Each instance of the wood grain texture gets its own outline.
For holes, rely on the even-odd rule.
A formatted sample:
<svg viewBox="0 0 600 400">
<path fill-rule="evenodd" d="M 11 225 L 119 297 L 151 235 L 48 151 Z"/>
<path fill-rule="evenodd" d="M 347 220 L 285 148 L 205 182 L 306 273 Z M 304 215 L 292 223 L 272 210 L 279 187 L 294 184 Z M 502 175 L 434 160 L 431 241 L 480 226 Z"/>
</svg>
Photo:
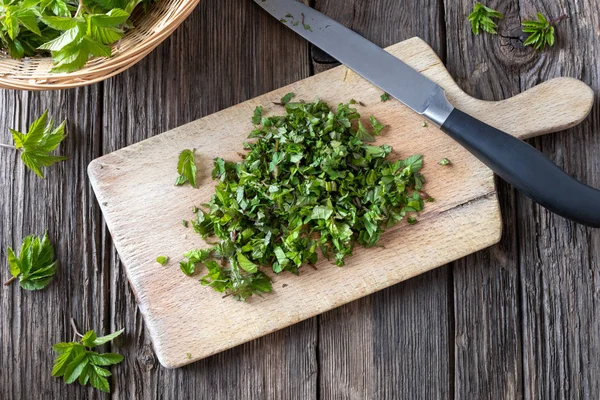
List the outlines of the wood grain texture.
<svg viewBox="0 0 600 400">
<path fill-rule="evenodd" d="M 10 276 L 5 263 L 7 246 L 19 249 L 23 237 L 31 234 L 42 235 L 47 228 L 59 261 L 56 276 L 47 289 L 33 292 L 22 290 L 17 282 L 0 290 L 0 399 L 32 399 L 77 398 L 104 399 L 109 397 L 97 391 L 76 386 L 68 386 L 50 375 L 55 355 L 51 350 L 51 345 L 71 338 L 73 334 L 69 321 L 72 316 L 82 331 L 92 329 L 105 333 L 109 321 L 108 282 L 106 272 L 99 260 L 101 218 L 85 173 L 87 164 L 100 154 L 100 111 L 97 106 L 102 94 L 97 86 L 63 92 L 47 93 L 0 92 L 0 107 L 4 110 L 0 126 L 0 143 L 12 143 L 8 127 L 23 130 L 48 107 L 54 120 L 68 119 L 67 130 L 69 135 L 59 147 L 61 154 L 71 155 L 70 159 L 47 170 L 45 180 L 40 179 L 24 167 L 16 151 L 0 148 L 0 257 L 2 264 L 0 275 L 4 283 Z"/>
<path fill-rule="evenodd" d="M 436 128 L 421 126 L 423 119 L 398 102 L 380 102 L 380 90 L 342 66 L 251 100 L 94 160 L 88 170 L 98 200 L 148 328 L 159 360 L 166 367 L 178 367 L 272 332 L 384 288 L 498 242 L 501 230 L 492 172 L 461 147 Z M 199 285 L 197 280 L 173 273 L 177 268 L 176 260 L 188 249 L 208 246 L 180 223 L 182 218 L 190 218 L 193 205 L 207 202 L 214 190 L 214 182 L 208 177 L 214 157 L 235 158 L 253 127 L 249 117 L 257 105 L 262 105 L 266 114 L 281 112 L 273 103 L 292 90 L 299 99 L 310 100 L 318 90 L 320 99 L 330 104 L 338 104 L 358 93 L 366 105 L 363 115 L 373 114 L 390 129 L 380 140 L 396 148 L 394 157 L 423 154 L 426 160 L 422 173 L 429 179 L 425 191 L 437 200 L 425 208 L 416 226 L 400 225 L 382 235 L 383 248 L 370 250 L 357 248 L 346 264 L 360 280 L 348 283 L 345 271 L 324 259 L 317 263 L 316 270 L 303 271 L 301 280 L 289 273 L 274 277 L 275 294 L 254 299 L 249 304 L 232 301 Z M 389 51 L 440 84 L 454 104 L 489 123 L 519 136 L 552 130 L 552 126 L 512 125 L 520 119 L 530 94 L 526 93 L 498 104 L 469 99 L 455 84 L 435 54 L 422 40 L 415 38 L 390 47 Z M 593 97 L 585 85 L 573 79 L 558 79 L 532 89 L 543 108 L 532 110 L 558 126 L 577 122 L 587 115 Z M 200 183 L 199 189 L 173 186 L 174 168 L 180 150 L 195 147 Z M 157 253 L 172 256 L 171 268 L 163 268 L 155 262 Z M 545 100 L 541 93 L 554 94 L 557 87 L 564 94 L 562 102 Z M 436 163 L 446 156 L 454 161 L 451 168 L 442 168 Z M 402 235 L 410 233 L 412 240 L 407 244 Z M 565 106 L 567 102 L 570 112 L 557 112 Z M 499 109 L 503 110 L 504 119 L 496 117 Z M 371 272 L 373 264 L 378 265 L 377 274 Z"/>
<path fill-rule="evenodd" d="M 519 261 L 521 266 L 521 289 L 523 324 L 524 390 L 526 399 L 600 398 L 600 384 L 598 368 L 600 361 L 600 230 L 577 225 L 551 214 L 522 196 L 517 196 L 517 209 Z M 521 19 L 530 18 L 538 9 L 554 18 L 564 13 L 571 17 L 557 26 L 557 50 L 535 55 L 531 67 L 520 74 L 520 86 L 525 89 L 542 80 L 561 75 L 579 78 L 591 86 L 598 95 L 600 87 L 600 78 L 598 38 L 600 34 L 600 18 L 597 1 L 559 1 L 549 3 L 535 0 L 530 2 L 519 1 Z M 582 125 L 564 135 L 551 135 L 546 138 L 533 140 L 533 144 L 546 154 L 569 173 L 590 185 L 600 188 L 600 102 L 597 97 L 594 111 Z"/>
<path fill-rule="evenodd" d="M 514 189 L 497 179 L 504 229 L 503 239 L 497 245 L 453 263 L 452 274 L 454 321 L 453 343 L 455 358 L 455 399 L 513 399 L 522 397 L 523 385 L 521 351 L 522 347 L 519 305 L 519 272 Z M 514 49 L 511 42 L 505 43 L 504 38 L 490 35 L 473 36 L 465 17 L 472 9 L 473 3 L 469 1 L 445 1 L 448 68 L 459 84 L 468 94 L 487 100 L 499 100 L 510 97 L 520 92 L 518 75 L 521 52 Z M 507 27 L 515 27 L 519 31 L 518 10 L 511 1 L 488 4 L 506 15 L 499 27 L 500 35 L 512 36 Z"/>
</svg>

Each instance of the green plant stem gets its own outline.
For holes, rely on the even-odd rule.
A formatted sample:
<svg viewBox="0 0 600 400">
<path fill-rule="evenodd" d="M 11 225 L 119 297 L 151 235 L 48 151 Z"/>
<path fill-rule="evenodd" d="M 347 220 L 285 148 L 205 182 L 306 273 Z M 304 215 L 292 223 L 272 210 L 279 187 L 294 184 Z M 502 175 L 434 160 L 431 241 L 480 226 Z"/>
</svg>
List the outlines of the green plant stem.
<svg viewBox="0 0 600 400">
<path fill-rule="evenodd" d="M 14 281 L 18 278 L 14 276 L 12 277 L 8 280 L 8 281 L 4 283 L 4 286 L 8 286 Z"/>
<path fill-rule="evenodd" d="M 0 147 L 11 148 L 9 149 L 17 150 L 16 147 L 15 147 L 11 145 L 1 144 L 0 142 Z"/>
</svg>

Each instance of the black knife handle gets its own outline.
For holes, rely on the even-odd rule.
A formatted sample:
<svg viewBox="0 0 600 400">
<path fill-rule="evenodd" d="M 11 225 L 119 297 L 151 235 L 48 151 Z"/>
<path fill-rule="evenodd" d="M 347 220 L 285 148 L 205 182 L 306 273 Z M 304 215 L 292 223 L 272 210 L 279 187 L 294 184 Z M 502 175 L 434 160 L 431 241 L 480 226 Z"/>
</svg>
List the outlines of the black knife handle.
<svg viewBox="0 0 600 400">
<path fill-rule="evenodd" d="M 584 184 L 569 176 L 539 151 L 530 145 L 504 132 L 492 127 L 455 108 L 450 114 L 441 127 L 443 131 L 467 149 L 503 179 L 527 196 L 549 210 L 557 214 L 581 224 L 593 227 L 600 227 L 600 191 Z"/>
</svg>

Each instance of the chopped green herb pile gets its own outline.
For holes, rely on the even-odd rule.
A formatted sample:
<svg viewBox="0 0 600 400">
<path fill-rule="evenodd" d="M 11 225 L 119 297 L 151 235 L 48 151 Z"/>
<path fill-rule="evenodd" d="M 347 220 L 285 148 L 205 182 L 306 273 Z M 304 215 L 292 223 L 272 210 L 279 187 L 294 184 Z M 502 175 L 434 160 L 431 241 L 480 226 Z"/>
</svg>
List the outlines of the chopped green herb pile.
<svg viewBox="0 0 600 400">
<path fill-rule="evenodd" d="M 102 337 L 97 337 L 95 331 L 91 330 L 80 336 L 82 340 L 70 342 L 64 342 L 53 345 L 53 349 L 58 355 L 54 362 L 54 366 L 52 370 L 52 376 L 57 377 L 62 377 L 67 384 L 74 383 L 77 379 L 82 386 L 90 384 L 94 387 L 104 392 L 110 392 L 110 386 L 107 378 L 112 375 L 109 370 L 102 367 L 118 364 L 123 360 L 123 356 L 115 353 L 99 353 L 90 349 L 111 341 L 123 332 L 122 330 L 113 333 Z"/>
<path fill-rule="evenodd" d="M 50 242 L 47 233 L 42 238 L 33 236 L 27 236 L 23 241 L 18 257 L 14 252 L 12 248 L 7 248 L 8 264 L 12 277 L 5 285 L 9 284 L 16 279 L 19 279 L 20 286 L 24 289 L 29 290 L 37 290 L 42 289 L 48 285 L 55 275 L 57 263 L 55 259 L 53 246 Z"/>
<path fill-rule="evenodd" d="M 503 14 L 491 8 L 485 6 L 478 2 L 476 2 L 472 12 L 468 17 L 468 21 L 471 23 L 471 27 L 473 34 L 478 35 L 480 32 L 480 30 L 493 34 L 497 33 L 497 26 L 493 19 L 500 19 L 504 17 Z"/>
<path fill-rule="evenodd" d="M 193 250 L 185 254 L 186 259 L 180 263 L 183 272 L 191 276 L 203 263 L 209 272 L 200 280 L 202 284 L 240 300 L 272 290 L 270 279 L 259 267 L 269 267 L 276 273 L 287 271 L 298 274 L 303 265 L 317 263 L 319 249 L 325 257 L 335 259 L 336 265 L 343 266 L 345 257 L 351 254 L 356 242 L 365 247 L 375 246 L 384 230 L 401 220 L 409 213 L 421 211 L 424 202 L 419 192 L 425 180 L 419 172 L 422 166 L 422 156 L 414 155 L 404 160 L 391 161 L 387 159 L 392 150 L 391 146 L 370 144 L 384 127 L 371 115 L 369 129 L 360 122 L 358 112 L 348 104 L 340 104 L 334 111 L 321 101 L 312 103 L 290 102 L 285 105 L 285 116 L 262 117 L 262 109 L 257 109 L 253 120 L 260 123 L 249 135 L 255 141 L 246 145 L 249 151 L 242 162 L 234 163 L 218 158 L 214 160 L 213 178 L 219 181 L 210 202 L 197 211 L 196 221 L 192 221 L 195 231 L 205 238 L 215 236 L 220 240 L 211 249 Z"/>
<path fill-rule="evenodd" d="M 71 72 L 82 68 L 90 57 L 111 57 L 110 45 L 119 41 L 127 28 L 133 27 L 129 19 L 131 13 L 140 3 L 145 8 L 154 0 L 3 0 L 0 6 L 0 45 L 13 58 L 18 59 L 28 56 L 51 54 L 54 64 L 53 72 Z"/>
</svg>

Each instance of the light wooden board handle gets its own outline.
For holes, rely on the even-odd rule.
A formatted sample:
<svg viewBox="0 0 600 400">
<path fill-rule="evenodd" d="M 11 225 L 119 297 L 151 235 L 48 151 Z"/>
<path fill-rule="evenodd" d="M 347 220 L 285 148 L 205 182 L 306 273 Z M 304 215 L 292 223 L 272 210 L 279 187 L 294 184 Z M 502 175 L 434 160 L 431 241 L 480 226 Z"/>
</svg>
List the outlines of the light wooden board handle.
<svg viewBox="0 0 600 400">
<path fill-rule="evenodd" d="M 594 102 L 594 91 L 582 81 L 572 78 L 565 77 L 557 78 L 544 82 L 513 97 L 500 101 L 484 101 L 470 96 L 461 89 L 451 76 L 439 58 L 425 42 L 419 38 L 412 38 L 405 41 L 401 48 L 394 47 L 394 53 L 404 61 L 443 87 L 450 102 L 457 108 L 488 124 L 522 139 L 533 137 L 566 129 L 576 125 L 585 119 L 590 112 Z"/>
</svg>

